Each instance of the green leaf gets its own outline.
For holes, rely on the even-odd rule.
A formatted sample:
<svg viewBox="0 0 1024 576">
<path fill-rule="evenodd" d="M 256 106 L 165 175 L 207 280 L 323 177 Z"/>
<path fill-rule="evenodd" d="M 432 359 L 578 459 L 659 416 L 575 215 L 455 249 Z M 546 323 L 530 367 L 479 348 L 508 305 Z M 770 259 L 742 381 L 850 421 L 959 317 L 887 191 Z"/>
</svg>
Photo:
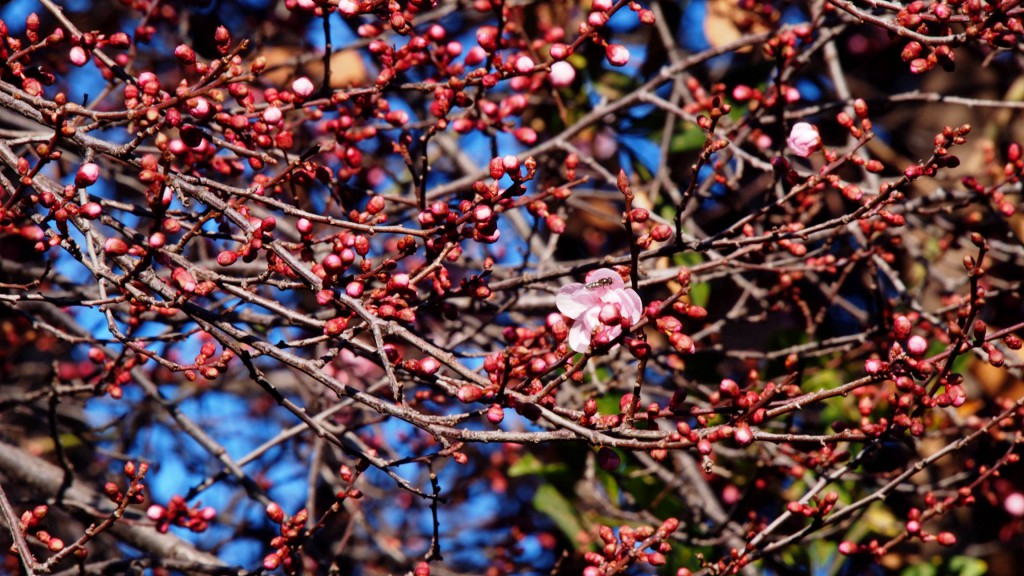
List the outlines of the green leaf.
<svg viewBox="0 0 1024 576">
<path fill-rule="evenodd" d="M 951 370 L 953 373 L 962 374 L 968 370 L 971 363 L 974 361 L 975 357 L 973 354 L 960 354 L 954 361 L 952 365 Z M 942 346 L 939 350 L 944 349 Z"/>
<path fill-rule="evenodd" d="M 811 574 L 829 574 L 836 565 L 837 561 L 841 557 L 838 553 L 838 544 L 827 540 L 812 541 L 807 547 L 811 566 Z"/>
<path fill-rule="evenodd" d="M 831 369 L 822 369 L 811 375 L 805 379 L 801 387 L 806 392 L 813 392 L 823 390 L 834 389 L 843 383 L 842 379 L 838 371 Z"/>
<path fill-rule="evenodd" d="M 966 556 L 955 556 L 949 562 L 949 569 L 951 573 L 960 576 L 980 576 L 988 573 L 988 567 L 986 562 L 980 559 Z"/>
<path fill-rule="evenodd" d="M 903 524 L 897 520 L 894 514 L 880 502 L 875 501 L 868 509 L 862 518 L 862 522 L 873 532 L 884 535 L 893 537 L 901 531 Z"/>
<path fill-rule="evenodd" d="M 524 453 L 521 458 L 517 461 L 509 468 L 508 473 L 509 477 L 518 477 L 534 475 L 547 476 L 561 473 L 566 471 L 566 466 L 564 462 L 548 463 L 542 462 L 530 453 Z"/>
<path fill-rule="evenodd" d="M 693 304 L 697 306 L 705 307 L 709 300 L 711 291 L 709 283 L 693 283 L 690 287 L 690 299 Z"/>
<path fill-rule="evenodd" d="M 908 567 L 901 572 L 901 576 L 936 576 L 937 572 L 936 567 L 930 564 L 918 563 Z"/>
<path fill-rule="evenodd" d="M 677 153 L 699 150 L 703 147 L 706 137 L 705 132 L 694 124 L 686 123 L 682 130 L 673 135 L 670 142 L 670 152 Z"/>
<path fill-rule="evenodd" d="M 619 414 L 619 403 L 622 396 L 615 394 L 607 394 L 597 399 L 598 414 Z"/>
<path fill-rule="evenodd" d="M 535 509 L 550 518 L 575 546 L 577 545 L 577 537 L 583 529 L 582 525 L 571 503 L 553 486 L 549 484 L 544 484 L 537 489 L 532 502 Z"/>
<path fill-rule="evenodd" d="M 621 497 L 620 488 L 615 476 L 603 470 L 598 470 L 597 478 L 607 494 L 607 501 L 614 505 L 618 503 Z"/>
</svg>

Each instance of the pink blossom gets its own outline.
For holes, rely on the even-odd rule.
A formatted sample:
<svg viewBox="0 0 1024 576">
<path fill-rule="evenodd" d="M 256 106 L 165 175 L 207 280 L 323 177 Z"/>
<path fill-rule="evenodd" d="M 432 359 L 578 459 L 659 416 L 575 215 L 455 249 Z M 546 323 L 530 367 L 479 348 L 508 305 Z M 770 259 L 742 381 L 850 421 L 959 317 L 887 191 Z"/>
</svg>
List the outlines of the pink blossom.
<svg viewBox="0 0 1024 576">
<path fill-rule="evenodd" d="M 791 151 L 798 156 L 806 158 L 822 146 L 820 136 L 816 127 L 806 122 L 801 122 L 793 125 L 790 135 L 787 140 L 787 144 Z"/>
<path fill-rule="evenodd" d="M 305 98 L 314 92 L 314 86 L 311 80 L 307 77 L 303 76 L 294 81 L 291 86 L 293 92 L 301 98 Z"/>
<path fill-rule="evenodd" d="M 563 61 L 559 61 L 552 64 L 549 77 L 552 85 L 556 87 L 565 87 L 571 85 L 575 78 L 576 73 L 574 68 L 570 63 Z"/>
<path fill-rule="evenodd" d="M 568 342 L 571 349 L 577 352 L 584 352 L 589 348 L 593 337 L 600 335 L 600 341 L 609 341 L 618 337 L 622 332 L 622 327 L 634 324 L 641 318 L 644 308 L 639 296 L 634 289 L 625 287 L 621 277 L 611 269 L 604 268 L 589 272 L 586 277 L 586 284 L 571 283 L 561 287 L 556 298 L 556 304 L 560 312 L 574 321 L 568 336 Z M 608 306 L 618 309 L 618 314 L 621 318 L 618 324 L 611 325 L 602 321 L 602 316 L 607 320 L 613 319 L 615 315 L 608 315 Z"/>
</svg>

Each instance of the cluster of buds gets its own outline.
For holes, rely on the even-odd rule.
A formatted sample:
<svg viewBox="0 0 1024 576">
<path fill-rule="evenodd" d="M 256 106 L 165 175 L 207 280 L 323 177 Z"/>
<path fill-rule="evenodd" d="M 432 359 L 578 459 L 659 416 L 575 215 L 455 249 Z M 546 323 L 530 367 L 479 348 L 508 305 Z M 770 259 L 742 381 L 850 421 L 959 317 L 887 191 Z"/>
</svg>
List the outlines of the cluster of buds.
<svg viewBox="0 0 1024 576">
<path fill-rule="evenodd" d="M 833 492 L 829 492 L 822 498 L 815 497 L 811 503 L 790 502 L 787 506 L 787 510 L 793 514 L 813 518 L 822 519 L 834 509 L 839 497 L 838 493 Z"/>
<path fill-rule="evenodd" d="M 305 525 L 308 518 L 308 513 L 304 508 L 290 518 L 286 516 L 282 508 L 272 501 L 266 508 L 267 517 L 273 522 L 280 526 L 280 535 L 273 538 L 270 545 L 276 550 L 264 558 L 263 565 L 266 570 L 274 570 L 283 564 L 287 571 L 293 562 L 292 550 L 303 538 L 305 534 Z"/>
<path fill-rule="evenodd" d="M 123 396 L 123 387 L 132 381 L 131 371 L 146 362 L 146 357 L 128 353 L 119 359 L 108 358 L 103 349 L 97 346 L 92 346 L 87 353 L 90 362 L 102 368 L 104 372 L 97 382 L 97 386 L 105 385 L 107 395 L 116 400 Z"/>
<path fill-rule="evenodd" d="M 41 505 L 26 511 L 21 516 L 17 527 L 25 536 L 29 535 L 31 530 L 38 528 L 48 513 L 49 509 L 47 505 Z M 62 539 L 53 536 L 44 530 L 40 529 L 35 531 L 34 536 L 52 552 L 60 552 L 65 548 L 65 544 Z"/>
<path fill-rule="evenodd" d="M 927 2 L 916 0 L 902 7 L 896 14 L 896 24 L 906 30 L 918 35 L 955 36 L 957 29 L 953 26 L 954 22 L 966 23 L 966 39 L 978 41 L 996 49 L 1003 49 L 1016 44 L 1024 30 L 1020 16 L 1004 14 L 994 19 L 991 11 L 980 2 L 961 1 L 939 2 Z M 911 73 L 919 74 L 940 66 L 947 71 L 953 71 L 955 64 L 954 42 L 940 43 L 911 40 L 905 45 L 901 54 L 903 61 L 908 63 Z"/>
<path fill-rule="evenodd" d="M 799 54 L 799 48 L 802 43 L 807 43 L 813 40 L 814 28 L 808 23 L 802 23 L 795 26 L 784 27 L 764 44 L 763 51 L 767 58 L 780 60 L 784 62 L 789 62 Z"/>
<path fill-rule="evenodd" d="M 667 337 L 673 349 L 680 354 L 692 354 L 696 352 L 696 346 L 693 340 L 684 329 L 684 323 L 691 324 L 691 329 L 702 322 L 707 316 L 707 310 L 682 298 L 678 298 L 668 307 L 661 301 L 652 301 L 647 306 L 647 316 L 654 319 L 656 328 Z M 677 280 L 680 286 L 677 296 L 689 295 L 691 274 L 687 268 L 681 268 L 677 274 Z"/>
<path fill-rule="evenodd" d="M 603 545 L 599 552 L 587 552 L 584 557 L 588 565 L 582 573 L 586 576 L 598 576 L 606 574 L 618 574 L 634 563 L 639 562 L 655 567 L 662 566 L 667 562 L 665 555 L 671 552 L 671 545 L 668 541 L 669 536 L 679 527 L 679 521 L 674 518 L 667 518 L 657 528 L 649 526 L 634 527 L 627 525 L 619 527 L 618 533 L 607 525 L 599 525 L 598 535 Z"/>
<path fill-rule="evenodd" d="M 146 514 L 149 519 L 156 523 L 156 530 L 165 534 L 172 525 L 182 527 L 196 533 L 202 533 L 209 527 L 209 523 L 216 517 L 216 510 L 209 506 L 200 508 L 200 503 L 193 507 L 189 506 L 182 496 L 176 495 L 170 499 L 166 506 L 152 504 L 147 510 Z"/>
<path fill-rule="evenodd" d="M 142 504 L 145 500 L 145 496 L 143 480 L 149 468 L 149 463 L 135 463 L 130 461 L 125 463 L 123 470 L 129 482 L 128 486 L 124 492 L 115 482 L 108 482 L 104 485 L 103 492 L 112 502 L 119 504 Z"/>
<path fill-rule="evenodd" d="M 212 340 L 208 340 L 202 344 L 200 351 L 196 356 L 192 366 L 187 369 L 184 374 L 186 379 L 193 382 L 197 376 L 197 371 L 205 380 L 210 381 L 214 380 L 219 376 L 227 371 L 229 363 L 234 357 L 234 353 L 229 350 L 224 350 L 218 355 L 216 351 L 216 345 Z M 203 338 L 209 338 L 209 336 L 204 334 Z"/>
<path fill-rule="evenodd" d="M 280 505 L 272 501 L 265 509 L 266 514 L 270 521 L 279 526 L 279 535 L 271 539 L 270 546 L 275 550 L 263 558 L 263 567 L 267 570 L 274 570 L 281 566 L 287 573 L 293 573 L 297 567 L 295 563 L 297 558 L 294 553 L 310 534 L 305 525 L 309 517 L 307 510 L 303 509 L 299 511 L 293 516 L 287 517 Z M 340 508 L 340 504 L 347 498 L 359 500 L 363 495 L 359 489 L 351 488 L 336 493 L 336 499 L 330 510 L 336 513 Z M 342 480 L 351 486 L 358 474 L 346 465 L 340 468 L 340 476 Z"/>
</svg>

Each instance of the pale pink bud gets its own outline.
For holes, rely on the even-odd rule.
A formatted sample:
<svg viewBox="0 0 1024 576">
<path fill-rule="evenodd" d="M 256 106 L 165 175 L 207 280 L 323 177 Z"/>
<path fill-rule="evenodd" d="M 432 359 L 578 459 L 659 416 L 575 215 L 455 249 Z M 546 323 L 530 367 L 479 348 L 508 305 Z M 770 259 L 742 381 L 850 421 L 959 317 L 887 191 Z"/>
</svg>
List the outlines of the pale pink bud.
<svg viewBox="0 0 1024 576">
<path fill-rule="evenodd" d="M 912 323 L 906 316 L 900 315 L 894 319 L 893 329 L 896 337 L 900 339 L 903 339 L 908 337 L 912 328 Z"/>
<path fill-rule="evenodd" d="M 165 513 L 165 508 L 159 505 L 153 504 L 147 510 L 146 514 L 149 519 L 155 521 L 159 521 L 164 517 Z"/>
<path fill-rule="evenodd" d="M 297 223 L 297 230 L 302 234 L 309 234 L 312 230 L 312 222 L 305 218 L 300 218 Z"/>
<path fill-rule="evenodd" d="M 672 228 L 666 224 L 657 224 L 651 231 L 651 237 L 655 240 L 660 242 L 668 240 L 672 235 Z"/>
<path fill-rule="evenodd" d="M 625 65 L 629 62 L 630 56 L 629 50 L 625 46 L 617 44 L 609 44 L 606 48 L 606 56 L 609 62 L 614 66 L 620 67 Z"/>
<path fill-rule="evenodd" d="M 484 61 L 487 55 L 486 51 L 481 46 L 474 46 L 468 51 L 465 62 L 469 66 L 474 66 Z"/>
<path fill-rule="evenodd" d="M 1019 492 L 1015 492 L 1008 495 L 1004 501 L 1004 507 L 1007 512 L 1013 516 L 1019 517 L 1024 516 L 1024 496 Z"/>
<path fill-rule="evenodd" d="M 523 55 L 518 58 L 515 63 L 515 70 L 521 74 L 527 74 L 533 71 L 535 64 L 533 60 L 528 56 Z"/>
<path fill-rule="evenodd" d="M 482 389 L 476 386 L 467 384 L 462 386 L 457 390 L 456 395 L 459 400 L 464 403 L 470 403 L 479 399 L 483 396 L 484 392 Z"/>
<path fill-rule="evenodd" d="M 597 29 L 603 27 L 607 23 L 610 18 L 608 14 L 604 12 L 594 11 L 588 14 L 587 21 L 591 28 Z"/>
<path fill-rule="evenodd" d="M 488 221 L 493 214 L 494 214 L 494 210 L 490 209 L 490 206 L 486 206 L 482 204 L 473 209 L 473 219 L 481 223 Z"/>
<path fill-rule="evenodd" d="M 98 217 L 102 214 L 102 208 L 99 203 L 93 202 L 89 202 L 81 206 L 80 213 L 85 217 L 89 219 L 94 219 Z"/>
<path fill-rule="evenodd" d="M 356 298 L 360 297 L 364 290 L 364 285 L 360 282 L 354 282 L 347 284 L 345 289 L 346 293 L 349 297 Z"/>
<path fill-rule="evenodd" d="M 507 155 L 502 158 L 502 164 L 506 171 L 510 171 L 517 170 L 519 166 L 519 160 L 516 156 L 512 155 Z"/>
<path fill-rule="evenodd" d="M 328 272 L 333 274 L 343 269 L 344 265 L 341 258 L 337 254 L 331 253 L 325 257 L 322 264 L 324 269 Z"/>
<path fill-rule="evenodd" d="M 493 158 L 489 163 L 489 171 L 490 175 L 493 179 L 498 180 L 504 176 L 505 172 L 505 168 L 501 158 Z"/>
<path fill-rule="evenodd" d="M 193 49 L 187 45 L 181 44 L 176 47 L 174 51 L 175 56 L 182 64 L 189 65 L 195 64 L 196 60 L 196 55 Z"/>
<path fill-rule="evenodd" d="M 312 94 L 314 90 L 314 86 L 311 80 L 307 77 L 303 76 L 292 82 L 291 89 L 295 94 L 301 98 L 305 98 Z"/>
<path fill-rule="evenodd" d="M 909 67 L 911 72 L 915 74 L 919 74 L 928 71 L 931 67 L 927 59 L 921 58 L 914 58 L 910 63 Z"/>
<path fill-rule="evenodd" d="M 516 129 L 512 134 L 522 143 L 529 146 L 537 142 L 537 132 L 533 129 L 525 126 Z"/>
<path fill-rule="evenodd" d="M 488 409 L 486 415 L 489 422 L 496 425 L 502 422 L 504 415 L 504 411 L 500 404 L 492 404 Z"/>
<path fill-rule="evenodd" d="M 551 46 L 550 50 L 550 54 L 553 59 L 558 60 L 562 60 L 569 56 L 571 53 L 569 46 L 563 43 L 556 43 Z"/>
<path fill-rule="evenodd" d="M 734 380 L 730 379 L 723 379 L 720 383 L 720 391 L 725 394 L 733 397 L 738 396 L 740 392 L 740 388 L 738 384 Z"/>
<path fill-rule="evenodd" d="M 263 111 L 262 116 L 263 121 L 269 124 L 275 124 L 279 122 L 282 118 L 282 111 L 277 106 L 272 106 L 267 108 Z"/>
<path fill-rule="evenodd" d="M 611 9 L 612 5 L 612 0 L 594 0 L 591 6 L 592 10 L 605 12 Z"/>
<path fill-rule="evenodd" d="M 440 369 L 441 365 L 439 361 L 432 357 L 427 357 L 419 360 L 419 368 L 420 372 L 430 375 L 434 374 Z"/>
<path fill-rule="evenodd" d="M 209 103 L 205 98 L 199 96 L 196 100 L 195 105 L 190 108 L 189 111 L 191 115 L 199 119 L 205 118 L 210 114 L 211 110 Z"/>
<path fill-rule="evenodd" d="M 735 429 L 734 434 L 734 438 L 737 443 L 742 446 L 750 445 L 754 438 L 753 433 L 749 426 L 745 423 L 740 423 Z"/>
<path fill-rule="evenodd" d="M 918 335 L 910 337 L 907 342 L 907 349 L 910 354 L 916 356 L 922 356 L 927 350 L 928 344 L 925 338 Z"/>
<path fill-rule="evenodd" d="M 745 85 L 737 85 L 732 92 L 733 99 L 737 101 L 742 102 L 749 100 L 753 97 L 753 90 L 749 86 Z"/>
<path fill-rule="evenodd" d="M 109 255 L 123 255 L 127 253 L 129 249 L 126 243 L 121 238 L 110 237 L 104 243 L 104 252 Z"/>
<path fill-rule="evenodd" d="M 791 151 L 798 156 L 805 158 L 809 156 L 821 146 L 821 141 L 820 136 L 816 127 L 806 122 L 799 122 L 793 126 L 790 135 L 787 140 L 787 144 Z"/>
<path fill-rule="evenodd" d="M 621 323 L 622 318 L 619 306 L 610 303 L 606 303 L 601 308 L 599 314 L 599 320 L 603 323 L 609 325 L 617 325 Z"/>
<path fill-rule="evenodd" d="M 566 226 L 564 219 L 555 214 L 549 214 L 545 220 L 548 227 L 552 233 L 561 234 L 565 232 Z"/>
<path fill-rule="evenodd" d="M 409 274 L 403 273 L 392 275 L 387 284 L 387 287 L 392 290 L 397 289 L 407 289 L 410 285 L 410 279 Z"/>
<path fill-rule="evenodd" d="M 70 51 L 69 56 L 72 63 L 76 66 L 84 66 L 88 61 L 88 56 L 85 50 L 80 46 L 74 46 Z"/>
<path fill-rule="evenodd" d="M 46 239 L 46 234 L 41 227 L 34 225 L 30 225 L 21 228 L 19 232 L 22 237 L 32 242 L 40 242 Z"/>
<path fill-rule="evenodd" d="M 863 196 L 863 192 L 857 185 L 853 184 L 847 184 L 842 190 L 842 194 L 847 198 L 853 201 L 859 201 Z"/>
<path fill-rule="evenodd" d="M 882 364 L 880 360 L 872 358 L 865 361 L 865 371 L 869 374 L 878 374 L 882 369 Z"/>
<path fill-rule="evenodd" d="M 100 172 L 99 166 L 92 162 L 88 162 L 81 165 L 75 176 L 75 184 L 79 187 L 87 187 L 93 184 L 98 180 Z"/>
<path fill-rule="evenodd" d="M 218 264 L 222 266 L 229 266 L 233 264 L 237 261 L 238 256 L 236 252 L 230 251 L 223 251 L 217 255 L 217 260 Z"/>
<path fill-rule="evenodd" d="M 179 267 L 172 270 L 172 279 L 180 288 L 184 293 L 191 293 L 195 291 L 196 287 L 196 282 L 192 274 L 184 268 Z"/>
<path fill-rule="evenodd" d="M 856 553 L 858 548 L 857 544 L 853 542 L 849 541 L 842 541 L 838 547 L 838 551 L 842 554 L 847 555 L 851 555 Z"/>
<path fill-rule="evenodd" d="M 344 16 L 350 17 L 360 13 L 359 3 L 354 0 L 339 0 L 337 7 L 338 11 Z"/>
<path fill-rule="evenodd" d="M 574 67 L 569 63 L 565 61 L 558 61 L 551 65 L 549 77 L 552 86 L 559 87 L 566 87 L 571 85 L 575 78 L 576 73 Z"/>
</svg>

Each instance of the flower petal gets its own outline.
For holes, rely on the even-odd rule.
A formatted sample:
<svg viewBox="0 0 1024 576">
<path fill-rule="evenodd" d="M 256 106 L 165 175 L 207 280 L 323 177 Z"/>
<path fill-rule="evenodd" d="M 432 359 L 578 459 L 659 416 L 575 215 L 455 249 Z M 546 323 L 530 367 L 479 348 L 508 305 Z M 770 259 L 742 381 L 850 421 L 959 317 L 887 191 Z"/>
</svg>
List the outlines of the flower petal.
<svg viewBox="0 0 1024 576">
<path fill-rule="evenodd" d="M 581 317 L 573 323 L 569 333 L 568 340 L 569 347 L 576 352 L 582 353 L 586 352 L 590 345 L 591 335 L 591 330 L 585 326 L 586 322 Z"/>
<path fill-rule="evenodd" d="M 591 294 L 585 289 L 583 284 L 577 283 L 570 283 L 561 287 L 556 297 L 556 305 L 561 313 L 573 319 L 577 318 L 589 308 L 597 303 L 597 299 L 595 295 Z"/>
<path fill-rule="evenodd" d="M 635 324 L 642 316 L 644 312 L 644 307 L 642 301 L 636 291 L 631 288 L 628 288 L 622 291 L 624 296 L 621 311 L 624 317 L 628 318 L 631 324 Z"/>
<path fill-rule="evenodd" d="M 586 276 L 586 281 L 588 284 L 607 279 L 612 282 L 605 289 L 614 289 L 622 287 L 624 284 L 620 275 L 613 270 L 606 268 L 601 268 L 589 272 Z"/>
</svg>

